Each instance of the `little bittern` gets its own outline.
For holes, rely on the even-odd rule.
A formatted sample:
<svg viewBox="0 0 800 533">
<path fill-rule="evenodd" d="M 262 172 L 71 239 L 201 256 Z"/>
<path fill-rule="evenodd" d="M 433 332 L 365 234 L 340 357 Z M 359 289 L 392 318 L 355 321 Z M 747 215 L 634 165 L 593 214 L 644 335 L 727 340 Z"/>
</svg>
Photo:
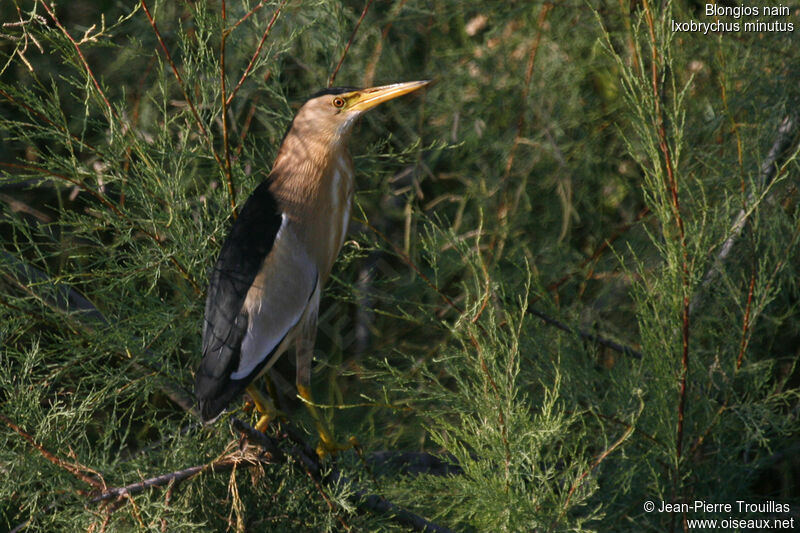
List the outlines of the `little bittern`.
<svg viewBox="0 0 800 533">
<path fill-rule="evenodd" d="M 296 353 L 296 383 L 299 394 L 306 402 L 319 430 L 323 449 L 335 450 L 335 443 L 314 409 L 310 386 L 310 376 L 321 291 L 344 241 L 350 216 L 354 185 L 354 169 L 347 145 L 356 118 L 381 103 L 424 87 L 429 81 L 416 81 L 366 89 L 336 88 L 321 91 L 310 98 L 298 111 L 282 143 L 268 178 L 256 188 L 244 205 L 223 246 L 210 277 L 203 330 L 203 358 L 196 374 L 195 390 L 202 420 L 213 421 L 231 401 L 247 388 L 262 416 L 256 427 L 263 430 L 276 412 L 271 402 L 250 384 L 269 369 L 280 355 L 294 342 Z"/>
</svg>

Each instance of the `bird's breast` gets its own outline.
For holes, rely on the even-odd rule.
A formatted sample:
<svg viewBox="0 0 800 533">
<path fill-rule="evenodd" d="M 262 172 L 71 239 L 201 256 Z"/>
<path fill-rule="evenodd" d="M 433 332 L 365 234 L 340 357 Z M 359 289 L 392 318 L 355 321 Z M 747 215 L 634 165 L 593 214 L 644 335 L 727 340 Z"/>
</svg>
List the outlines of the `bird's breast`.
<svg viewBox="0 0 800 533">
<path fill-rule="evenodd" d="M 319 226 L 316 230 L 319 240 L 320 248 L 324 249 L 325 264 L 321 264 L 320 272 L 324 274 L 323 279 L 327 277 L 343 244 L 349 224 L 354 190 L 354 176 L 352 164 L 348 158 L 343 157 L 333 163 L 327 178 L 321 185 L 322 196 L 327 195 L 327 199 L 321 198 L 322 202 L 318 207 L 318 214 L 314 218 Z"/>
<path fill-rule="evenodd" d="M 315 263 L 322 282 L 326 280 L 343 244 L 349 222 L 354 189 L 354 174 L 352 160 L 343 145 L 332 151 L 328 145 L 318 146 L 310 141 L 304 144 L 290 131 L 282 147 L 271 174 L 271 191 L 278 200 L 282 212 L 286 214 L 293 231 L 308 255 Z M 305 157 L 294 157 L 296 152 L 304 153 Z M 311 157 L 312 154 L 326 154 L 319 157 Z"/>
<path fill-rule="evenodd" d="M 326 165 L 315 172 L 314 179 L 305 181 L 300 187 L 290 190 L 291 195 L 284 194 L 284 207 L 288 212 L 293 228 L 305 248 L 307 253 L 315 262 L 322 282 L 327 279 L 344 241 L 349 222 L 354 189 L 354 178 L 353 167 L 349 155 L 344 155 L 329 159 Z"/>
</svg>

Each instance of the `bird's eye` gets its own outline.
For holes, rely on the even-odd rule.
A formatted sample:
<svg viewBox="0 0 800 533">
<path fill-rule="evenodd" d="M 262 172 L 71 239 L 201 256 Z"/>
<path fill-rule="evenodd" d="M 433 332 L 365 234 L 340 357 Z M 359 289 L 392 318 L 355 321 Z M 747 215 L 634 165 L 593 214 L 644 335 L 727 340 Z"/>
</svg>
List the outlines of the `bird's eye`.
<svg viewBox="0 0 800 533">
<path fill-rule="evenodd" d="M 343 98 L 339 97 L 334 97 L 333 102 L 334 107 L 338 108 L 342 108 L 345 104 L 345 102 Z"/>
</svg>

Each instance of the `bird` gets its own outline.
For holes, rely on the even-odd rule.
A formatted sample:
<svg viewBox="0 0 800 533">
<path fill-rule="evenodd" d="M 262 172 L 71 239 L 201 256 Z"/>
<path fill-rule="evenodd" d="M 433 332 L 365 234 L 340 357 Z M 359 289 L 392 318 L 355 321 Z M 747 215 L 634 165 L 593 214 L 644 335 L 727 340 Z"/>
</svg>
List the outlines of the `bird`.
<svg viewBox="0 0 800 533">
<path fill-rule="evenodd" d="M 349 222 L 354 192 L 354 165 L 347 146 L 356 119 L 380 104 L 424 87 L 431 80 L 420 80 L 360 89 L 349 87 L 323 89 L 310 97 L 298 110 L 282 142 L 270 172 L 247 199 L 233 224 L 210 273 L 202 332 L 202 358 L 195 374 L 195 393 L 200 417 L 205 424 L 213 423 L 226 409 L 230 402 L 246 390 L 261 415 L 255 427 L 263 432 L 279 413 L 272 402 L 252 383 L 266 373 L 281 355 L 294 345 L 296 360 L 296 388 L 314 420 L 320 436 L 318 452 L 322 455 L 347 447 L 337 443 L 316 410 L 311 389 L 311 369 L 321 293 L 344 241 Z"/>
</svg>

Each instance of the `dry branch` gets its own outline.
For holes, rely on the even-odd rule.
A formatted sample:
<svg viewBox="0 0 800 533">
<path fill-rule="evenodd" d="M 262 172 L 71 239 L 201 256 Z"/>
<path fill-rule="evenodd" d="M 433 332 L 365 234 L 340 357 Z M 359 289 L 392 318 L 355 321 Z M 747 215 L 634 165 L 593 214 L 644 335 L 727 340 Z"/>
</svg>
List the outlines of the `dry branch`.
<svg viewBox="0 0 800 533">
<path fill-rule="evenodd" d="M 363 490 L 357 490 L 348 498 L 360 511 L 391 516 L 395 522 L 410 528 L 414 531 L 419 531 L 437 533 L 446 533 L 452 530 L 429 521 L 422 517 L 404 509 L 378 495 L 370 494 Z M 296 444 L 292 447 L 291 454 L 292 458 L 305 467 L 307 472 L 319 484 L 342 483 L 349 484 L 350 480 L 342 474 L 335 465 L 331 467 L 327 476 L 323 476 L 322 464 L 314 450 L 289 426 L 283 436 Z M 270 437 L 258 431 L 237 419 L 233 419 L 234 428 L 246 435 L 250 442 L 254 443 L 268 451 L 276 447 L 275 441 Z"/>
<path fill-rule="evenodd" d="M 281 462 L 291 459 L 302 466 L 322 493 L 324 484 L 351 483 L 335 466 L 323 465 L 316 453 L 293 428 L 287 426 L 277 438 L 265 434 L 236 418 L 232 418 L 232 426 L 247 439 L 248 443 L 257 447 L 261 453 L 237 452 L 209 464 L 197 465 L 158 475 L 130 484 L 103 490 L 92 497 L 90 503 L 121 499 L 157 487 L 170 487 L 171 491 L 176 484 L 194 477 L 199 474 L 225 472 L 240 466 L 250 467 Z M 348 498 L 360 511 L 391 516 L 394 521 L 415 531 L 446 533 L 450 530 L 406 510 L 378 495 L 370 494 L 363 490 L 357 490 Z M 410 461 L 416 472 L 429 471 L 452 474 L 457 471 L 449 467 L 442 470 L 442 462 L 429 454 L 398 454 L 382 452 L 376 455 L 372 462 L 379 467 L 385 462 L 402 466 L 405 461 Z M 286 453 L 279 448 L 281 441 L 292 443 Z M 336 505 L 328 499 L 330 506 Z"/>
<path fill-rule="evenodd" d="M 60 458 L 55 454 L 49 451 L 43 446 L 35 441 L 33 437 L 4 415 L 0 414 L 0 420 L 23 438 L 33 447 L 46 459 L 53 464 L 69 472 L 84 482 L 96 488 L 105 489 L 105 484 L 101 476 L 95 471 L 82 465 L 70 462 Z M 93 474 L 88 476 L 87 472 Z"/>
<path fill-rule="evenodd" d="M 589 333 L 579 329 L 574 329 L 559 321 L 533 308 L 528 308 L 527 312 L 541 319 L 546 323 L 568 333 L 575 334 L 584 339 L 604 346 L 620 353 L 631 356 L 637 359 L 642 359 L 642 353 L 630 347 L 594 334 Z"/>
</svg>

